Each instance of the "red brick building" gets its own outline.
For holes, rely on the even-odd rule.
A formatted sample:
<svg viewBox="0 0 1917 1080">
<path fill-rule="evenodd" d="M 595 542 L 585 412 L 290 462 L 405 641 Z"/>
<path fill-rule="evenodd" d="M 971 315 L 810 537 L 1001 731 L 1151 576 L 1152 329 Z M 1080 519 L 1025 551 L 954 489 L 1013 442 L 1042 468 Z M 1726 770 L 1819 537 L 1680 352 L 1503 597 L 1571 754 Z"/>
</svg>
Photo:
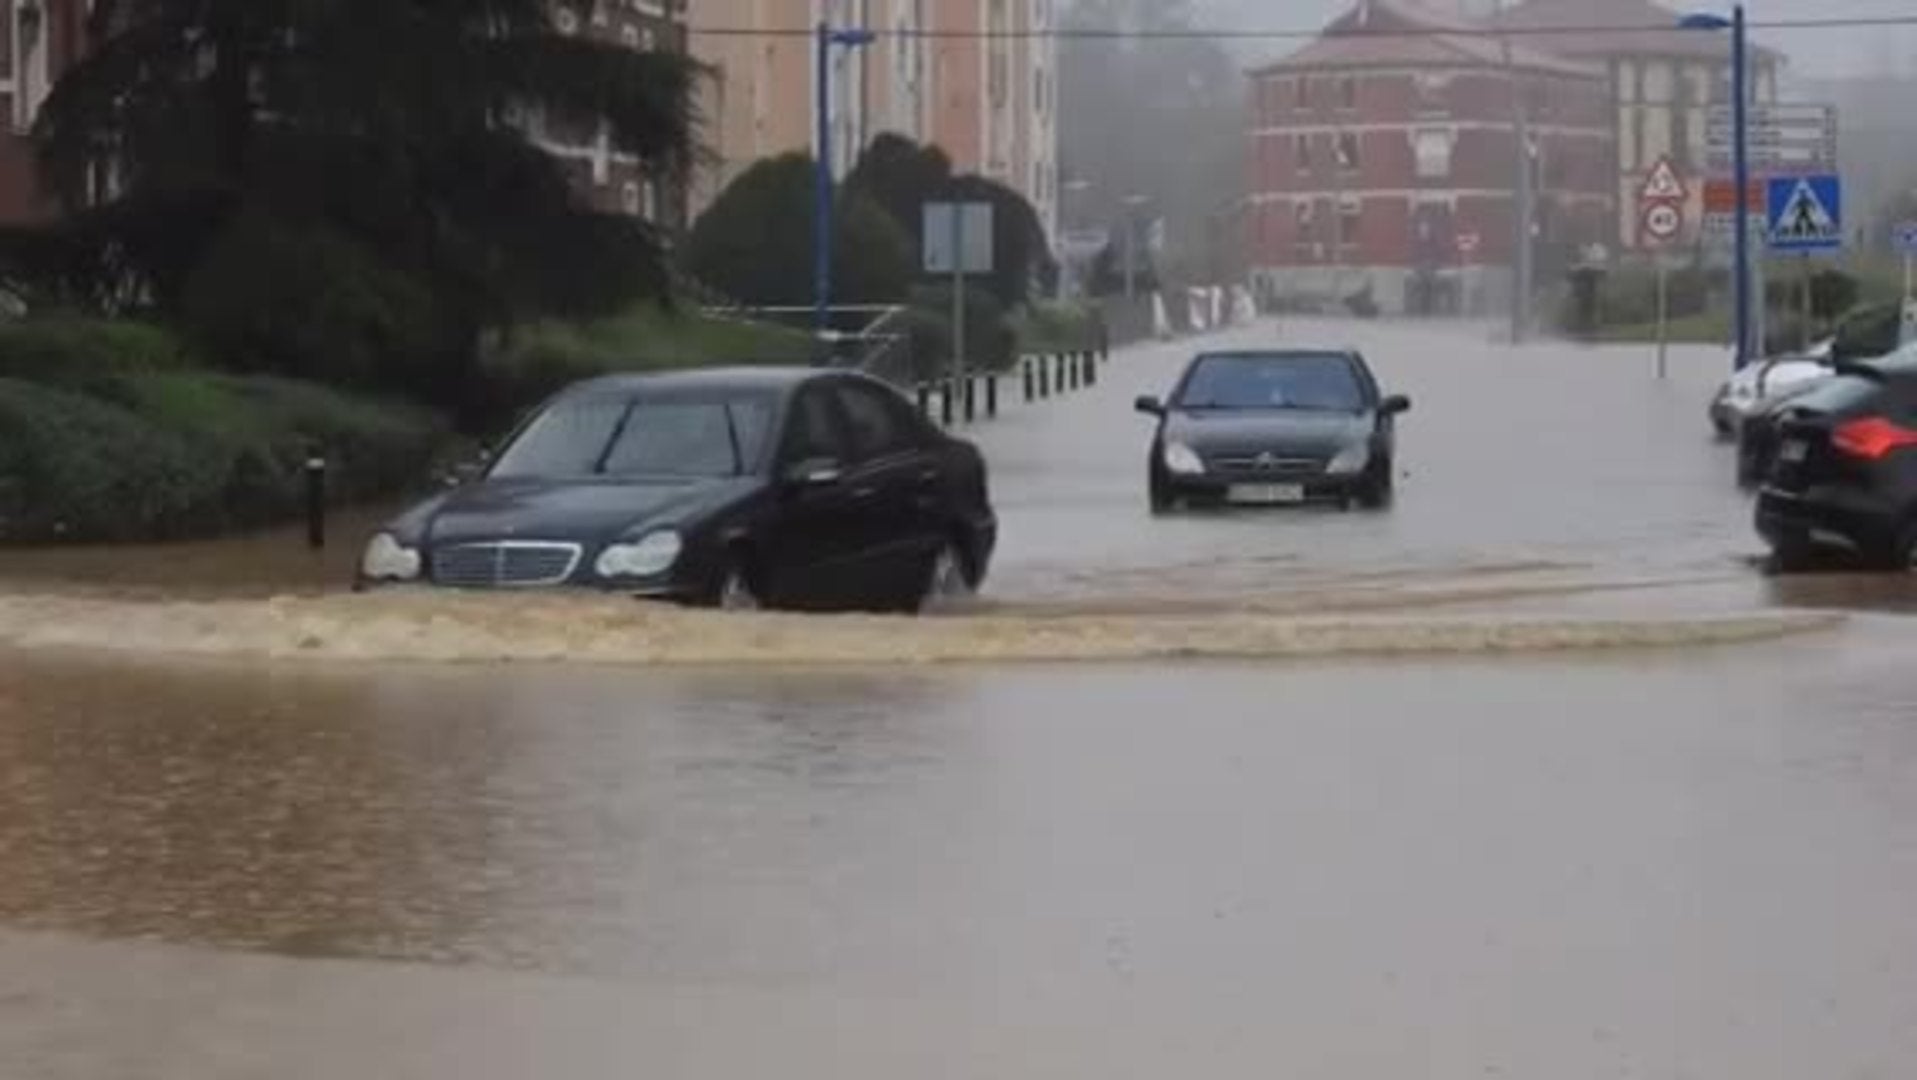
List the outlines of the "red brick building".
<svg viewBox="0 0 1917 1080">
<path fill-rule="evenodd" d="M 1603 68 L 1485 35 L 1479 25 L 1426 9 L 1409 0 L 1359 0 L 1308 46 L 1250 75 L 1250 262 L 1260 290 L 1276 298 L 1319 299 L 1369 292 L 1386 312 L 1439 310 L 1490 311 L 1509 298 L 1516 230 L 1514 188 L 1518 157 L 1513 94 L 1522 93 L 1529 120 L 1537 245 L 1541 253 L 1569 251 L 1613 237 L 1617 190 L 1613 143 L 1616 122 Z"/>
<path fill-rule="evenodd" d="M 33 144 L 28 136 L 53 83 L 82 54 L 89 0 L 0 0 L 0 224 L 18 224 L 51 215 L 57 211 L 38 184 Z"/>
</svg>

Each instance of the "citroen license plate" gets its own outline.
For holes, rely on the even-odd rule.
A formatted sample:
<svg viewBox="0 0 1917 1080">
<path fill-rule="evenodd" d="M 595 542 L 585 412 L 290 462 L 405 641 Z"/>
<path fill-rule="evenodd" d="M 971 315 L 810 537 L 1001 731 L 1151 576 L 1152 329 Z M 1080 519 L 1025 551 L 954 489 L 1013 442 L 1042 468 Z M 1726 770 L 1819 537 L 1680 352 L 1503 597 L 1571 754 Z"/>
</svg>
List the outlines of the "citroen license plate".
<svg viewBox="0 0 1917 1080">
<path fill-rule="evenodd" d="M 1791 464 L 1800 464 L 1807 460 L 1809 447 L 1806 441 L 1793 439 L 1784 442 L 1781 446 L 1779 452 L 1780 461 Z"/>
<path fill-rule="evenodd" d="M 1305 501 L 1305 490 L 1302 485 L 1290 484 L 1239 484 L 1230 486 L 1227 492 L 1227 502 L 1240 505 L 1283 505 L 1298 504 Z"/>
</svg>

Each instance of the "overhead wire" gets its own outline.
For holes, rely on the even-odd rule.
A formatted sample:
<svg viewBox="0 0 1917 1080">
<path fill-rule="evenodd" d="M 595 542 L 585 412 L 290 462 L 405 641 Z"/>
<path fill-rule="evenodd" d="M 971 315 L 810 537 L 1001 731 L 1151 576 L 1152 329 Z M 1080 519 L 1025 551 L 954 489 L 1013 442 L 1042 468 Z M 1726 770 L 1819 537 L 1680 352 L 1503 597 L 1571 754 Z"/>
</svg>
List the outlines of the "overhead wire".
<svg viewBox="0 0 1917 1080">
<path fill-rule="evenodd" d="M 1281 40 L 1309 40 L 1324 37 L 1384 39 L 1416 39 L 1440 37 L 1512 38 L 1596 34 L 1721 33 L 1720 28 L 1684 28 L 1674 23 L 1640 24 L 1591 24 L 1543 27 L 1479 25 L 1404 30 L 1357 28 L 1330 31 L 1325 28 L 1131 28 L 965 29 L 875 28 L 870 32 L 877 38 L 957 40 L 1164 41 L 1211 40 L 1234 41 Z M 1802 31 L 1917 27 L 1917 14 L 1905 15 L 1764 19 L 1747 21 L 1749 31 Z M 694 36 L 780 38 L 810 38 L 816 34 L 816 27 L 691 27 L 687 32 Z"/>
</svg>

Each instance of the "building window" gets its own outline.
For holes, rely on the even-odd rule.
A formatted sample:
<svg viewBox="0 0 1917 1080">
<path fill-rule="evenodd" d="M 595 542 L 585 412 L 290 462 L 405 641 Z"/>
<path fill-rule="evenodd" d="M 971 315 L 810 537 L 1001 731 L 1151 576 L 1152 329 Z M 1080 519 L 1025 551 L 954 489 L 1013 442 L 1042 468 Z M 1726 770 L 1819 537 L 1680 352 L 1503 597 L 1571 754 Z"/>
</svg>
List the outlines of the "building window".
<svg viewBox="0 0 1917 1080">
<path fill-rule="evenodd" d="M 1449 112 L 1449 95 L 1453 76 L 1449 73 L 1435 73 L 1421 72 L 1414 76 L 1416 109 L 1426 115 Z"/>
<path fill-rule="evenodd" d="M 1312 169 L 1312 150 L 1311 135 L 1300 133 L 1293 136 L 1293 153 L 1295 169 L 1300 174 L 1309 174 Z"/>
<path fill-rule="evenodd" d="M 1340 110 L 1347 111 L 1355 110 L 1358 106 L 1358 82 L 1356 78 L 1351 76 L 1343 76 L 1338 81 L 1337 88 L 1337 106 Z"/>
<path fill-rule="evenodd" d="M 620 194 L 621 208 L 624 213 L 630 216 L 639 216 L 642 211 L 642 198 L 640 184 L 634 181 L 627 181 L 622 186 Z"/>
<path fill-rule="evenodd" d="M 1313 203 L 1307 199 L 1301 199 L 1294 204 L 1293 214 L 1294 218 L 1294 241 L 1303 247 L 1313 243 L 1314 224 Z"/>
<path fill-rule="evenodd" d="M 1442 180 L 1450 177 L 1452 168 L 1453 135 L 1448 131 L 1439 128 L 1414 131 L 1412 135 L 1416 175 L 1419 179 Z"/>
<path fill-rule="evenodd" d="M 1294 102 L 1295 111 L 1309 111 L 1311 107 L 1312 91 L 1312 80 L 1301 76 L 1296 82 L 1296 94 Z"/>
<path fill-rule="evenodd" d="M 637 28 L 628 24 L 620 30 L 620 42 L 628 49 L 640 49 L 640 36 Z"/>
<path fill-rule="evenodd" d="M 555 25 L 562 34 L 570 35 L 578 33 L 579 25 L 577 14 L 569 8 L 561 7 L 555 12 Z"/>
<path fill-rule="evenodd" d="M 1033 96 L 1035 111 L 1042 116 L 1046 114 L 1048 107 L 1046 73 L 1041 69 L 1033 70 Z"/>
<path fill-rule="evenodd" d="M 1362 223 L 1362 207 L 1360 201 L 1354 198 L 1348 198 L 1340 202 L 1338 213 L 1339 217 L 1339 244 L 1341 248 L 1354 248 L 1360 245 Z"/>
<path fill-rule="evenodd" d="M 1359 172 L 1361 167 L 1360 154 L 1360 141 L 1357 133 L 1339 132 L 1336 138 L 1336 159 L 1338 168 L 1345 172 Z"/>
</svg>

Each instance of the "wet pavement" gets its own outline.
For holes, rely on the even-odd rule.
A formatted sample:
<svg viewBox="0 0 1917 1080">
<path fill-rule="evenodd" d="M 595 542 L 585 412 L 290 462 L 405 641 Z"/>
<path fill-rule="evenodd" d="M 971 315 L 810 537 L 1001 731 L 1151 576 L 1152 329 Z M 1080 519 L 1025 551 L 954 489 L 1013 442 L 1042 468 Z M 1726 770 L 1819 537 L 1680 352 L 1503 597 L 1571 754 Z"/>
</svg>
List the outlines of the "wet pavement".
<svg viewBox="0 0 1917 1080">
<path fill-rule="evenodd" d="M 1142 491 L 1147 422 L 1128 411 L 1134 394 L 1164 391 L 1192 346 L 1146 346 L 1115 358 L 1096 389 L 979 426 L 1005 528 L 1002 562 L 981 611 L 939 620 L 729 618 L 629 610 L 606 602 L 267 596 L 328 591 L 342 556 L 314 562 L 287 537 L 166 549 L 0 558 L 0 859 L 0 1076 L 33 1078 L 826 1076 L 1157 1077 L 1895 1077 L 1917 1058 L 1917 806 L 1917 593 L 1905 579 L 1865 575 L 1765 578 L 1727 448 L 1712 444 L 1702 412 L 1722 350 L 1677 350 L 1669 381 L 1652 379 L 1649 350 L 1496 347 L 1466 328 L 1286 324 L 1279 340 L 1351 340 L 1416 408 L 1401 426 L 1401 495 L 1390 512 L 1148 516 Z"/>
</svg>

